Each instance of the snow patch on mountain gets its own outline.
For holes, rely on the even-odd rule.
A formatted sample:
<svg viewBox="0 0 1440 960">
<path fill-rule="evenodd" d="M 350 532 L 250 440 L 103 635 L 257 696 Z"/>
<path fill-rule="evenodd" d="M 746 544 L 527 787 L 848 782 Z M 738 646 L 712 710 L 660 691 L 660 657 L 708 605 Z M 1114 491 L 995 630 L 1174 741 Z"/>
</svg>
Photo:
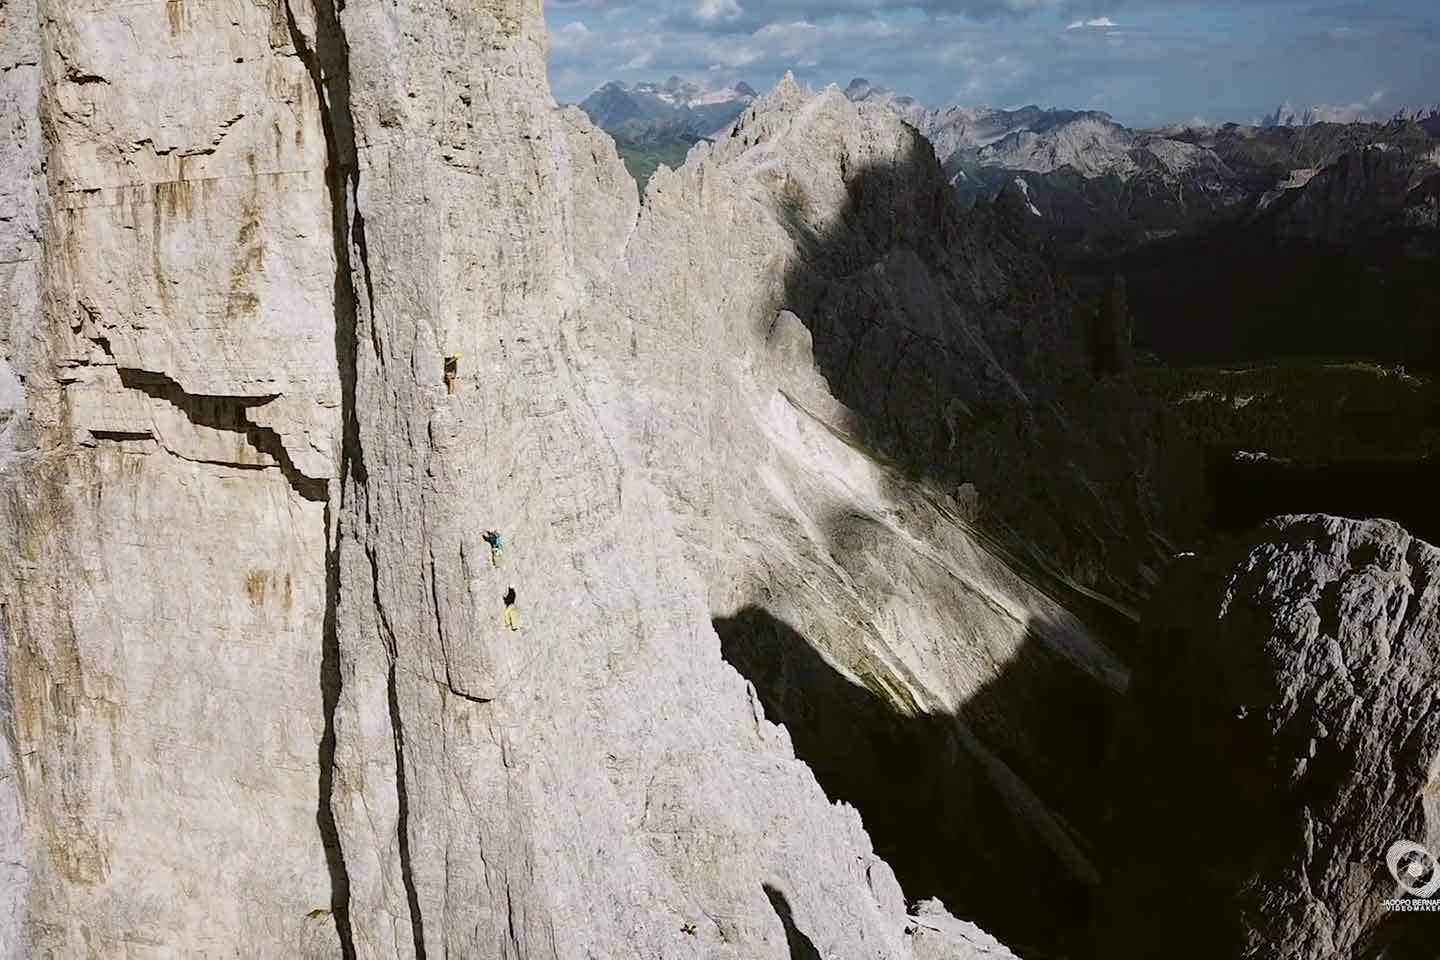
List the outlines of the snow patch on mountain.
<svg viewBox="0 0 1440 960">
<path fill-rule="evenodd" d="M 1043 214 L 1035 205 L 1031 196 L 1029 184 L 1023 177 L 1016 177 L 1013 182 L 1021 192 L 1028 210 L 1031 214 L 1039 218 L 1043 218 Z"/>
</svg>

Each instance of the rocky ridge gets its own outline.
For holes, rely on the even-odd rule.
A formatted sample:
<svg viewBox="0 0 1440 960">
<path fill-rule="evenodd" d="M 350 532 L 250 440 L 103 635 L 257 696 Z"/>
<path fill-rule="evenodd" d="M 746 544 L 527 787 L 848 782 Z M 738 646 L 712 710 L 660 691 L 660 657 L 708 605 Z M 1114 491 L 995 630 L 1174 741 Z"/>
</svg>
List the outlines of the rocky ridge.
<svg viewBox="0 0 1440 960">
<path fill-rule="evenodd" d="M 1179 482 L 1158 455 L 1165 429 L 1124 381 L 1096 377 L 1095 331 L 1080 320 L 1063 282 L 1006 209 L 960 212 L 928 143 L 878 105 L 850 102 L 835 88 L 813 93 L 788 80 L 745 113 L 730 136 L 695 149 L 683 169 L 656 173 L 610 291 L 595 297 L 574 354 L 602 365 L 589 381 L 609 384 L 607 407 L 670 502 L 691 562 L 704 577 L 726 658 L 753 682 L 769 717 L 779 716 L 828 792 L 853 801 L 911 895 L 939 894 L 961 915 L 981 917 L 1004 939 L 1015 929 L 1037 948 L 1085 922 L 1073 914 L 1037 926 L 1006 914 L 1000 890 L 1031 889 L 1083 910 L 1095 881 L 1081 813 L 1058 809 L 1085 792 L 1085 749 L 1045 718 L 1042 702 L 1102 713 L 1125 684 L 1125 664 L 1055 596 L 1077 597 L 1089 590 L 1138 599 L 1162 558 L 1164 521 L 1155 508 Z M 873 791 L 896 762 L 915 786 L 882 798 Z M 656 263 L 686 263 L 677 281 L 657 281 Z M 934 824 L 922 840 L 905 826 L 918 820 Z M 978 869 L 934 871 L 938 862 L 977 864 Z M 646 317 L 684 317 L 683 327 L 644 321 Z"/>
</svg>

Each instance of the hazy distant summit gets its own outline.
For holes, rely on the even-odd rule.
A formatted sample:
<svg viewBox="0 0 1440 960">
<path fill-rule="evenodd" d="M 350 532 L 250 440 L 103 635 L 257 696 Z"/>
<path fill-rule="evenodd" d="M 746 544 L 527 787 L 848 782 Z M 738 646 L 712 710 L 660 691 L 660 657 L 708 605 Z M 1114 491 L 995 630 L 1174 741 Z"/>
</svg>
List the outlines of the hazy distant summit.
<svg viewBox="0 0 1440 960">
<path fill-rule="evenodd" d="M 696 137 L 709 137 L 732 123 L 757 97 L 757 92 L 744 81 L 727 87 L 709 88 L 673 75 L 663 83 L 642 82 L 631 85 L 617 81 L 608 82 L 589 95 L 579 106 L 597 125 L 613 134 L 630 124 L 653 128 L 673 128 L 676 132 Z"/>
<path fill-rule="evenodd" d="M 1349 123 L 1374 121 L 1387 119 L 1375 113 L 1370 104 L 1354 104 L 1342 106 L 1320 104 L 1299 108 L 1289 103 L 1283 103 L 1272 113 L 1265 116 L 1260 123 L 1261 127 L 1303 127 L 1323 123 Z"/>
<path fill-rule="evenodd" d="M 926 109 L 916 98 L 900 94 L 888 88 L 876 86 L 864 78 L 856 77 L 850 81 L 844 91 L 845 97 L 853 102 L 866 102 L 879 103 L 888 107 L 904 119 L 917 126 Z"/>
<path fill-rule="evenodd" d="M 1409 107 L 1388 111 L 1376 109 L 1377 99 L 1373 97 L 1370 101 L 1342 106 L 1319 104 L 1300 108 L 1286 102 L 1261 119 L 1260 126 L 1268 128 L 1277 127 L 1305 127 L 1323 123 L 1343 124 L 1360 123 L 1384 123 L 1390 121 L 1409 121 L 1431 126 L 1432 134 L 1440 133 L 1433 125 L 1440 123 L 1440 105 Z"/>
<path fill-rule="evenodd" d="M 614 137 L 621 156 L 633 177 L 643 187 L 659 166 L 678 167 L 696 142 L 712 139 L 727 129 L 759 96 L 755 89 L 742 81 L 729 86 L 709 87 L 674 76 L 662 83 L 644 82 L 632 84 L 616 81 L 605 83 L 578 105 L 591 121 Z"/>
</svg>

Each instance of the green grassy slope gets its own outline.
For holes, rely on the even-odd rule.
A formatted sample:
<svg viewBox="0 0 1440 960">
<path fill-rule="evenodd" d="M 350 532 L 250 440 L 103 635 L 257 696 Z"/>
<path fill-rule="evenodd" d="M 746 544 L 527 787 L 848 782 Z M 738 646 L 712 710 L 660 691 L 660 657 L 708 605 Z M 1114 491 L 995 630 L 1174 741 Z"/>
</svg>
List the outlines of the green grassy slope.
<svg viewBox="0 0 1440 960">
<path fill-rule="evenodd" d="M 661 163 L 673 169 L 683 164 L 692 143 L 684 140 L 669 140 L 657 142 L 637 143 L 620 142 L 617 138 L 617 149 L 628 170 L 642 190 Z"/>
</svg>

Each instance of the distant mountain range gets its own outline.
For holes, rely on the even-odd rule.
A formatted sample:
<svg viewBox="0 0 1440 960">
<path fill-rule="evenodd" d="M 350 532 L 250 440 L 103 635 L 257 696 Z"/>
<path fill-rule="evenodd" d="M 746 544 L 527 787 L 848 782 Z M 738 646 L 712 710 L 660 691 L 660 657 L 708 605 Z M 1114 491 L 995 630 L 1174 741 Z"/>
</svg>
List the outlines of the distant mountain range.
<svg viewBox="0 0 1440 960">
<path fill-rule="evenodd" d="M 960 106 L 927 109 L 914 100 L 856 78 L 844 91 L 852 101 L 883 104 L 914 125 L 931 141 L 962 201 L 992 200 L 1006 190 L 1019 191 L 1032 228 L 1084 254 L 1104 254 L 1193 231 L 1223 219 L 1292 206 L 1279 202 L 1293 191 L 1303 190 L 1316 172 L 1355 151 L 1370 149 L 1389 151 L 1395 190 L 1403 180 L 1412 189 L 1440 166 L 1435 137 L 1440 134 L 1440 109 L 1409 111 L 1385 123 L 1330 122 L 1346 108 L 1281 106 L 1260 125 L 1179 125 L 1153 130 L 1128 128 L 1101 111 L 1024 107 L 1014 110 Z M 1374 199 L 1371 219 L 1397 214 L 1406 201 L 1392 193 Z M 1336 221 L 1358 226 L 1356 209 Z M 1366 206 L 1366 198 L 1350 198 L 1351 208 Z M 1318 229 L 1312 218 L 1294 229 Z"/>
<path fill-rule="evenodd" d="M 1440 105 L 1417 108 L 1405 108 L 1398 111 L 1385 112 L 1375 110 L 1371 104 L 1362 103 L 1345 106 L 1319 105 L 1298 108 L 1286 102 L 1275 109 L 1274 113 L 1265 116 L 1260 123 L 1262 127 L 1291 126 L 1308 126 L 1321 123 L 1385 122 L 1396 119 L 1435 123 L 1440 120 Z"/>
<path fill-rule="evenodd" d="M 1280 108 L 1261 125 L 1179 125 L 1157 130 L 1130 129 L 1102 112 L 1027 108 L 1008 110 L 952 106 L 932 110 L 858 79 L 846 89 L 852 100 L 884 104 L 917 127 L 932 142 L 956 192 L 965 203 L 1007 202 L 1026 228 L 1055 242 L 1080 284 L 1099 300 L 1117 275 L 1127 277 L 1127 304 L 1138 348 L 1176 364 L 1219 363 L 1307 356 L 1366 358 L 1436 371 L 1440 365 L 1440 112 L 1434 108 L 1402 112 L 1383 122 L 1336 122 L 1339 110 Z"/>
<path fill-rule="evenodd" d="M 1440 216 L 1440 107 L 1403 111 L 1382 122 L 1358 119 L 1365 108 L 1279 107 L 1259 124 L 1179 124 L 1157 129 L 1128 128 L 1101 111 L 1044 108 L 928 107 L 910 97 L 857 78 L 843 90 L 849 100 L 894 112 L 929 138 L 959 201 L 965 204 L 1008 202 L 1027 230 L 1051 241 L 1098 297 L 1117 272 L 1131 277 L 1129 303 L 1139 344 L 1165 356 L 1204 361 L 1298 350 L 1440 365 L 1428 318 L 1440 312 Z M 712 90 L 674 78 L 663 84 L 605 84 L 580 106 L 614 138 L 641 186 L 661 162 L 677 168 L 694 142 L 720 136 L 758 97 L 748 84 Z"/>
<path fill-rule="evenodd" d="M 1101 111 L 1025 107 L 1010 109 L 964 106 L 927 107 L 915 99 L 856 77 L 844 91 L 849 100 L 882 105 L 919 129 L 933 144 L 961 201 L 991 200 L 1008 188 L 1023 191 L 1034 228 L 1078 251 L 1096 253 L 1130 247 L 1194 230 L 1218 217 L 1268 209 L 1289 192 L 1304 188 L 1316 171 L 1352 151 L 1373 147 L 1399 151 L 1418 172 L 1435 167 L 1433 138 L 1440 137 L 1440 106 L 1402 111 L 1385 122 L 1373 122 L 1369 105 L 1296 107 L 1284 103 L 1259 124 L 1175 125 L 1158 129 L 1129 129 Z M 606 83 L 579 104 L 594 122 L 613 135 L 635 178 L 643 185 L 658 165 L 680 166 L 693 143 L 720 135 L 758 96 L 745 82 L 714 89 L 673 76 L 663 83 Z"/>
<path fill-rule="evenodd" d="M 627 167 L 642 187 L 661 163 L 673 168 L 680 165 L 693 144 L 703 139 L 711 139 L 728 127 L 758 96 L 754 89 L 742 82 L 730 87 L 711 89 L 673 76 L 663 83 L 644 82 L 631 85 L 616 81 L 605 83 L 578 105 L 597 126 L 611 134 Z"/>
<path fill-rule="evenodd" d="M 1276 140 L 1248 130 L 1222 132 L 1213 149 L 1256 185 L 1290 167 L 1283 181 L 1195 228 L 1167 239 L 1095 256 L 1075 265 L 1098 276 L 1126 275 L 1137 345 L 1171 362 L 1227 363 L 1237 360 L 1325 357 L 1400 363 L 1417 370 L 1440 371 L 1440 173 L 1440 144 L 1413 122 L 1384 124 L 1318 125 Z"/>
<path fill-rule="evenodd" d="M 672 77 L 662 84 L 644 82 L 631 85 L 612 81 L 597 89 L 579 105 L 596 124 L 607 131 L 622 130 L 633 124 L 652 125 L 680 130 L 696 137 L 711 137 L 733 122 L 757 96 L 757 92 L 743 81 L 731 87 L 709 89 L 677 77 Z"/>
</svg>

